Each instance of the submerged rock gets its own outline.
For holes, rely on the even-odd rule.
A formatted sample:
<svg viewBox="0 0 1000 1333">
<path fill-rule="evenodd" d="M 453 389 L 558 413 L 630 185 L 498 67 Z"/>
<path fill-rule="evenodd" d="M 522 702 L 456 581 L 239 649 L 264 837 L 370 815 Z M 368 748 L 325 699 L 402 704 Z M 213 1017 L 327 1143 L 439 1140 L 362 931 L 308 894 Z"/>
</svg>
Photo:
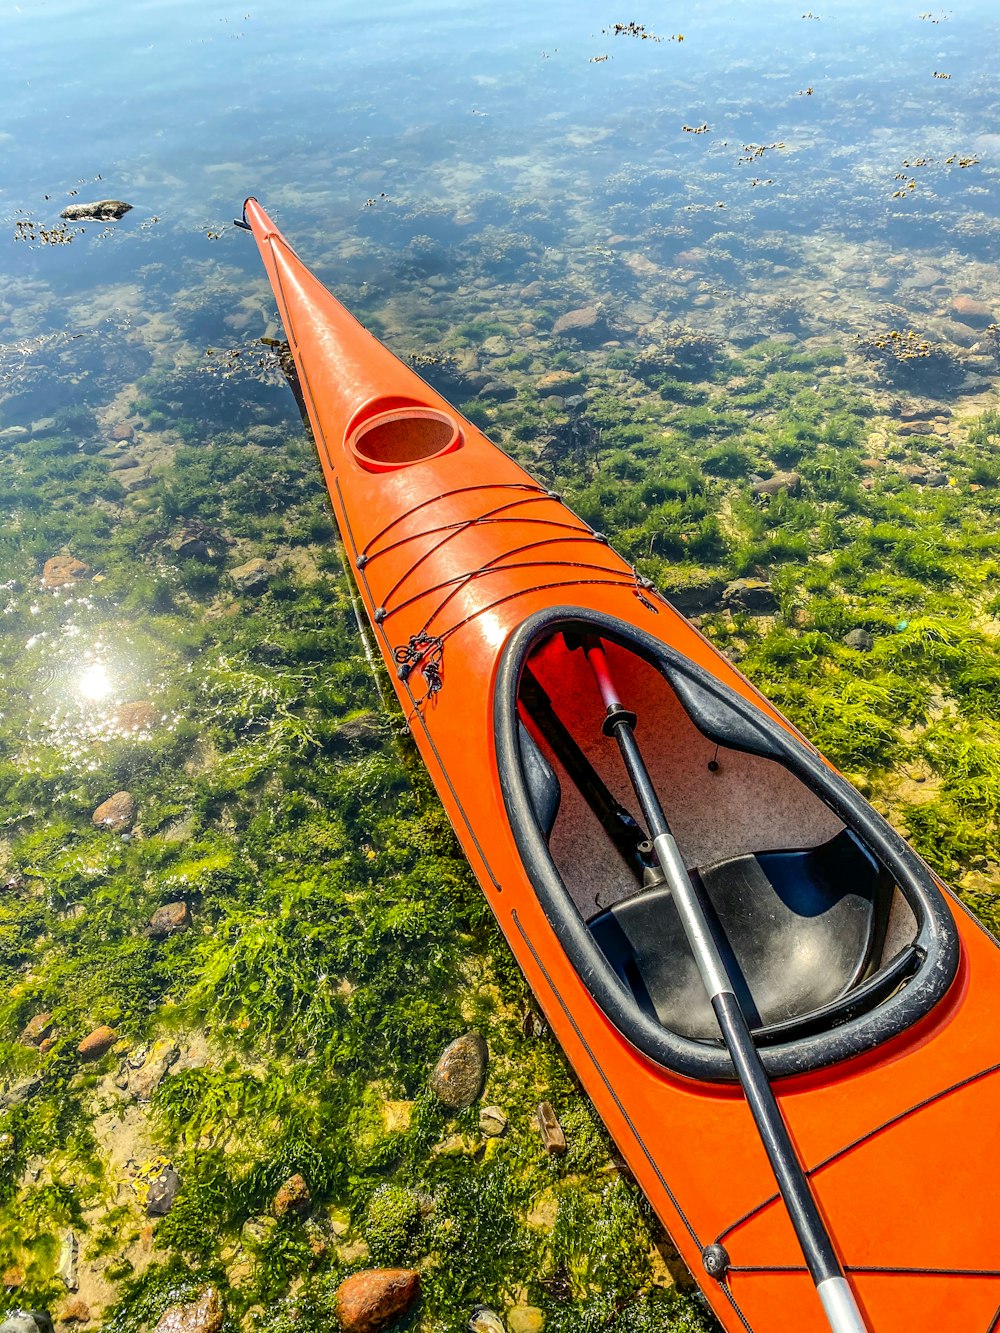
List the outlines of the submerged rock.
<svg viewBox="0 0 1000 1333">
<path fill-rule="evenodd" d="M 175 902 L 162 905 L 154 912 L 144 933 L 148 937 L 155 940 L 163 939 L 187 929 L 190 924 L 190 911 L 187 902 Z"/>
<path fill-rule="evenodd" d="M 307 1183 L 301 1174 L 297 1173 L 287 1179 L 278 1190 L 273 1200 L 272 1207 L 275 1216 L 280 1218 L 290 1214 L 301 1216 L 307 1214 L 311 1206 L 311 1195 Z"/>
<path fill-rule="evenodd" d="M 179 1048 L 171 1039 L 160 1039 L 154 1042 L 144 1060 L 138 1068 L 131 1069 L 127 1076 L 127 1087 L 130 1095 L 138 1101 L 148 1101 L 165 1076 L 167 1071 L 179 1057 Z"/>
<path fill-rule="evenodd" d="M 485 1306 L 481 1306 L 474 1311 L 468 1322 L 469 1333 L 506 1333 L 505 1325 L 497 1313 Z"/>
<path fill-rule="evenodd" d="M 783 489 L 791 496 L 798 496 L 801 492 L 802 480 L 799 474 L 795 472 L 777 472 L 770 477 L 754 482 L 751 487 L 751 494 L 758 497 L 776 497 Z"/>
<path fill-rule="evenodd" d="M 146 1215 L 152 1217 L 164 1216 L 169 1213 L 180 1187 L 180 1178 L 174 1167 L 168 1163 L 159 1176 L 150 1183 L 146 1205 Z"/>
<path fill-rule="evenodd" d="M 90 567 L 85 563 L 71 556 L 58 555 L 47 560 L 43 566 L 41 578 L 44 587 L 54 589 L 75 584 L 90 573 Z"/>
<path fill-rule="evenodd" d="M 409 1310 L 419 1295 L 420 1285 L 419 1274 L 413 1269 L 369 1269 L 349 1277 L 338 1288 L 335 1299 L 335 1310 L 338 1320 L 347 1333 L 375 1333 L 400 1315 Z"/>
<path fill-rule="evenodd" d="M 70 1229 L 65 1233 L 56 1270 L 56 1277 L 60 1279 L 69 1291 L 74 1292 L 78 1289 L 78 1266 L 79 1242 L 74 1232 Z"/>
<path fill-rule="evenodd" d="M 46 1011 L 35 1016 L 27 1023 L 19 1036 L 18 1041 L 23 1045 L 36 1046 L 51 1034 L 53 1027 L 52 1014 Z"/>
<path fill-rule="evenodd" d="M 843 636 L 843 643 L 850 648 L 863 652 L 871 652 L 874 646 L 874 639 L 870 632 L 859 626 Z"/>
<path fill-rule="evenodd" d="M 223 1323 L 223 1311 L 218 1291 L 213 1287 L 207 1287 L 195 1301 L 186 1304 L 170 1306 L 155 1326 L 154 1333 L 219 1333 Z"/>
<path fill-rule="evenodd" d="M 690 576 L 682 576 L 675 582 L 667 581 L 661 585 L 661 591 L 674 607 L 685 615 L 707 610 L 718 603 L 726 586 L 725 579 L 696 573 Z"/>
<path fill-rule="evenodd" d="M 742 578 L 733 581 L 725 587 L 721 598 L 723 608 L 731 612 L 742 611 L 764 614 L 773 614 L 777 609 L 777 599 L 769 583 L 761 579 Z"/>
<path fill-rule="evenodd" d="M 105 221 L 120 220 L 133 206 L 123 201 L 110 199 L 86 203 L 72 204 L 61 210 L 60 217 L 72 221 Z"/>
<path fill-rule="evenodd" d="M 118 1033 L 108 1025 L 101 1025 L 94 1030 L 80 1041 L 77 1048 L 79 1054 L 86 1061 L 94 1061 L 100 1059 L 118 1041 Z"/>
<path fill-rule="evenodd" d="M 496 1106 L 488 1106 L 481 1109 L 479 1117 L 479 1126 L 482 1133 L 489 1137 L 498 1137 L 503 1134 L 507 1126 L 508 1120 L 507 1116 L 501 1108 Z"/>
<path fill-rule="evenodd" d="M 262 592 L 267 588 L 271 575 L 271 571 L 267 562 L 261 558 L 254 558 L 241 565 L 230 570 L 229 577 L 237 592 L 247 594 L 254 594 Z"/>
<path fill-rule="evenodd" d="M 488 1047 L 479 1033 L 467 1033 L 450 1043 L 441 1056 L 430 1078 L 430 1089 L 446 1107 L 458 1110 L 470 1106 L 482 1094 L 488 1063 Z"/>
<path fill-rule="evenodd" d="M 949 312 L 952 317 L 960 322 L 975 328 L 985 328 L 994 322 L 994 314 L 992 308 L 979 300 L 968 296 L 957 296 L 951 302 Z"/>
<path fill-rule="evenodd" d="M 109 831 L 126 833 L 132 831 L 137 811 L 137 804 L 132 794 L 126 791 L 119 791 L 96 808 L 91 817 L 94 826 Z"/>
<path fill-rule="evenodd" d="M 54 1333 L 53 1322 L 47 1312 L 39 1310 L 12 1310 L 0 1324 L 0 1333 Z"/>
</svg>

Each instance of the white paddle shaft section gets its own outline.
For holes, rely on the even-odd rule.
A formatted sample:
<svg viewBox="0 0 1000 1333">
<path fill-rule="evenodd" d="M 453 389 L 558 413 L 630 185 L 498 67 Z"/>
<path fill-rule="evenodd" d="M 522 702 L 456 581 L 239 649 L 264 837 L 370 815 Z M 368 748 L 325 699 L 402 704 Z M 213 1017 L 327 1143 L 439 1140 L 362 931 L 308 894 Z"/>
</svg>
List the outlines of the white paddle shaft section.
<svg viewBox="0 0 1000 1333">
<path fill-rule="evenodd" d="M 679 915 L 702 979 L 710 999 L 733 990 L 725 965 L 703 914 L 694 898 L 694 891 L 690 878 L 674 837 L 669 833 L 661 833 L 653 842 L 655 852 L 672 892 L 672 898 Z"/>
<path fill-rule="evenodd" d="M 826 1279 L 817 1284 L 816 1290 L 822 1302 L 829 1324 L 834 1333 L 869 1333 L 868 1328 L 863 1320 L 851 1289 L 846 1279 L 838 1276 Z"/>
</svg>

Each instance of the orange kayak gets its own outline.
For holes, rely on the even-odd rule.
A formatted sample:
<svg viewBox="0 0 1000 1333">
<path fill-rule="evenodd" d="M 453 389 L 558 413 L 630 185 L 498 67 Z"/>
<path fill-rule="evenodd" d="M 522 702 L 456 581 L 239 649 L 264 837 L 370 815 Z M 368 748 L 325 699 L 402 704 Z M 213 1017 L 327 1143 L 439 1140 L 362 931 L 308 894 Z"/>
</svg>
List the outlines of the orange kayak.
<svg viewBox="0 0 1000 1333">
<path fill-rule="evenodd" d="M 255 199 L 244 206 L 278 302 L 337 521 L 375 637 L 416 742 L 484 893 L 555 1034 L 624 1157 L 727 1331 L 821 1333 L 828 1327 L 760 1139 L 649 841 L 582 646 L 599 644 L 632 716 L 656 790 L 753 1034 L 848 1282 L 871 1333 L 993 1333 L 1000 1328 L 1000 1245 L 991 1175 L 1000 1156 L 1000 1047 L 993 1008 L 1000 993 L 998 944 L 946 890 L 906 843 L 728 661 L 605 541 L 366 331 L 303 265 Z"/>
</svg>

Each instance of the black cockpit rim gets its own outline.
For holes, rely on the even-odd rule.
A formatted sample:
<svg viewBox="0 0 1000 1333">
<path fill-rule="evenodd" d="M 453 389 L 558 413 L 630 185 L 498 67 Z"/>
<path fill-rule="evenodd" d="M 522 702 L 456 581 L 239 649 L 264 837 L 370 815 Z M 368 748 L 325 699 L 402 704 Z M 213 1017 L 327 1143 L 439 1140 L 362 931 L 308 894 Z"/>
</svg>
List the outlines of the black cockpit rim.
<svg viewBox="0 0 1000 1333">
<path fill-rule="evenodd" d="M 927 866 L 845 779 L 828 767 L 815 750 L 698 665 L 639 628 L 605 614 L 569 605 L 539 611 L 517 628 L 500 658 L 494 698 L 494 729 L 500 781 L 507 813 L 522 861 L 544 911 L 570 961 L 601 1010 L 625 1038 L 647 1058 L 679 1075 L 701 1081 L 730 1082 L 736 1078 L 725 1047 L 680 1036 L 644 1014 L 617 976 L 576 907 L 554 863 L 538 821 L 524 773 L 518 736 L 518 691 L 523 668 L 533 648 L 557 632 L 597 635 L 637 655 L 662 673 L 691 714 L 692 704 L 702 715 L 693 719 L 705 735 L 711 735 L 713 705 L 737 720 L 738 735 L 730 735 L 725 745 L 758 753 L 778 761 L 809 787 L 880 860 L 911 907 L 919 928 L 912 944 L 920 960 L 908 982 L 868 1011 L 826 1029 L 762 1047 L 761 1054 L 770 1077 L 786 1077 L 820 1069 L 869 1051 L 903 1032 L 927 1015 L 944 996 L 956 975 L 959 959 L 958 933 L 946 903 Z"/>
</svg>

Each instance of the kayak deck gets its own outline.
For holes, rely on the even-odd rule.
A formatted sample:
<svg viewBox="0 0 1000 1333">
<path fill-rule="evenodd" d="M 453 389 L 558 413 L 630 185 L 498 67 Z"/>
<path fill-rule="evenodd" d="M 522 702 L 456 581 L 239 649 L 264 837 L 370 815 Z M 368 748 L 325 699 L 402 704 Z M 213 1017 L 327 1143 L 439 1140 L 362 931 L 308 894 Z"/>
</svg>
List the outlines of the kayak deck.
<svg viewBox="0 0 1000 1333">
<path fill-rule="evenodd" d="M 414 738 L 484 893 L 567 1058 L 724 1327 L 732 1333 L 821 1333 L 825 1321 L 762 1146 L 724 1051 L 674 974 L 646 979 L 650 959 L 673 949 L 657 935 L 668 915 L 661 887 L 626 862 L 643 856 L 623 834 L 612 836 L 540 723 L 530 672 L 599 782 L 627 812 L 629 790 L 565 632 L 598 634 L 642 717 L 640 736 L 662 800 L 745 976 L 781 1108 L 873 1333 L 995 1333 L 1000 1324 L 1000 1276 L 991 1172 L 1000 1150 L 1000 1054 L 993 1013 L 1000 986 L 1000 949 L 875 812 L 705 639 L 595 533 L 367 333 L 303 266 L 254 200 L 246 208 L 284 321 L 337 522 L 378 644 Z M 772 892 L 772 912 L 792 907 L 796 968 L 764 958 L 767 995 L 738 939 L 777 943 L 777 932 L 746 918 L 746 898 Z M 828 954 L 831 931 L 807 935 L 826 911 L 846 912 L 855 940 L 835 968 Z M 701 1253 L 714 1242 L 725 1246 L 730 1262 L 719 1280 L 705 1274 Z M 857 1012 L 821 1016 L 887 975 L 888 993 L 869 994 Z M 784 885 L 771 856 L 814 859 Z M 667 1006 L 672 984 L 682 1003 Z"/>
</svg>

